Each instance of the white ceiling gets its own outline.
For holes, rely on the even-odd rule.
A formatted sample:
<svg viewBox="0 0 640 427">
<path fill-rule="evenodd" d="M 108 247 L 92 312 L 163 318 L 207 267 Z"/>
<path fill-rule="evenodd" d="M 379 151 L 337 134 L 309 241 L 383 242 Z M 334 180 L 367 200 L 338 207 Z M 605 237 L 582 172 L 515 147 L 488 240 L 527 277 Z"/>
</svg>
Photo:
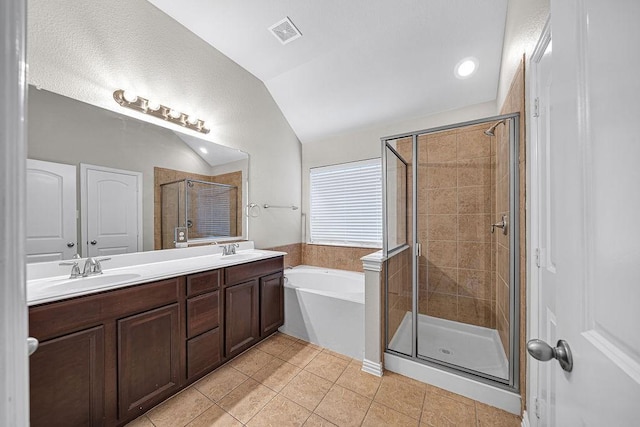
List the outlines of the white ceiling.
<svg viewBox="0 0 640 427">
<path fill-rule="evenodd" d="M 313 142 L 338 134 L 496 99 L 508 0 L 322 0 L 312 1 L 290 0 L 193 0 L 177 2 L 173 0 L 148 0 L 153 4 L 264 82 L 302 143 Z M 287 15 L 304 36 L 284 46 L 267 30 Z M 479 60 L 477 72 L 471 78 L 460 80 L 454 76 L 454 67 L 462 59 L 471 56 Z"/>
</svg>

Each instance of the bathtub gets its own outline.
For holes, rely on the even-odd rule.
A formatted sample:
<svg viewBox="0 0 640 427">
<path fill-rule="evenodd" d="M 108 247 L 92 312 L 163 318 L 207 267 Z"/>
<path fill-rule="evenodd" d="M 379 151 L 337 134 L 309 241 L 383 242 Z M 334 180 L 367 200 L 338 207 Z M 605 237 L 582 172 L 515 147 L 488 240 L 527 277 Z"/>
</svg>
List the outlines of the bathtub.
<svg viewBox="0 0 640 427">
<path fill-rule="evenodd" d="M 362 360 L 364 351 L 364 273 L 307 266 L 298 266 L 292 269 L 285 270 L 284 298 L 285 322 L 279 331 L 310 342 L 356 359 Z"/>
</svg>

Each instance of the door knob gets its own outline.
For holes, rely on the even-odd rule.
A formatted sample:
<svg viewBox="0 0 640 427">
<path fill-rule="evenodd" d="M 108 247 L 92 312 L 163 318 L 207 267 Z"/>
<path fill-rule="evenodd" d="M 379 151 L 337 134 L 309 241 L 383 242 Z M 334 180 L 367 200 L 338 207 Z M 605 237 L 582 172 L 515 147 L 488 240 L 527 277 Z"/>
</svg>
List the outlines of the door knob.
<svg viewBox="0 0 640 427">
<path fill-rule="evenodd" d="M 92 240 L 90 243 L 93 245 L 96 245 L 97 243 L 97 241 L 96 240 Z"/>
<path fill-rule="evenodd" d="M 28 337 L 27 339 L 28 353 L 29 356 L 33 354 L 36 350 L 38 347 L 39 343 L 37 339 L 32 337 Z"/>
<path fill-rule="evenodd" d="M 73 242 L 69 242 L 65 245 L 67 245 L 67 247 L 71 248 L 75 246 L 75 243 Z"/>
<path fill-rule="evenodd" d="M 533 339 L 527 342 L 527 350 L 530 355 L 536 359 L 542 361 L 548 361 L 555 358 L 559 362 L 562 369 L 568 372 L 572 372 L 573 363 L 571 350 L 567 342 L 563 340 L 559 340 L 555 349 L 542 340 L 537 339 Z"/>
</svg>

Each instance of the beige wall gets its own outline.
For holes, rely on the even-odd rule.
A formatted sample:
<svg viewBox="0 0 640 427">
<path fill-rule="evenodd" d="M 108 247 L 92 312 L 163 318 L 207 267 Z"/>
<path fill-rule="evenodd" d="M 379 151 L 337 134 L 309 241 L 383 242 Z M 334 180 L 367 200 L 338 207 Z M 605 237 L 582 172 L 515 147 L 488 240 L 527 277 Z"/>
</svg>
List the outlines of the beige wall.
<svg viewBox="0 0 640 427">
<path fill-rule="evenodd" d="M 123 88 L 203 119 L 211 130 L 203 139 L 250 153 L 252 162 L 249 171 L 249 201 L 261 204 L 301 204 L 301 148 L 298 139 L 262 82 L 145 0 L 113 0 L 106 2 L 86 2 L 30 0 L 28 10 L 28 43 L 27 54 L 29 83 L 71 98 L 174 129 L 182 128 L 123 108 L 115 103 L 112 97 L 113 90 Z M 250 220 L 249 235 L 258 245 L 271 246 L 299 242 L 301 218 L 300 210 L 292 212 L 269 212 Z M 175 165 L 159 164 L 158 166 L 186 170 Z M 153 230 L 149 229 L 150 243 L 153 239 Z"/>
</svg>

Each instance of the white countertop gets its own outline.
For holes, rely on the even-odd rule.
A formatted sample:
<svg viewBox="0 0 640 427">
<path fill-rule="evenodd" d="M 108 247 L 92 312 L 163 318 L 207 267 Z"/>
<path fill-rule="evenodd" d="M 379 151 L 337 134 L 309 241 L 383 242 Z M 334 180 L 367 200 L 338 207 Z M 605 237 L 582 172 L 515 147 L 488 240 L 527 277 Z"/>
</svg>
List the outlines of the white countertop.
<svg viewBox="0 0 640 427">
<path fill-rule="evenodd" d="M 50 262 L 27 265 L 27 301 L 29 306 L 61 300 L 174 277 L 286 255 L 284 252 L 261 250 L 254 249 L 253 242 L 241 242 L 236 255 L 222 256 L 221 246 L 210 245 L 202 247 L 154 251 L 112 256 L 110 260 L 102 262 L 103 274 L 82 278 L 70 279 L 71 266 L 59 266 L 59 262 Z M 81 271 L 86 259 L 72 260 L 78 261 Z"/>
</svg>

